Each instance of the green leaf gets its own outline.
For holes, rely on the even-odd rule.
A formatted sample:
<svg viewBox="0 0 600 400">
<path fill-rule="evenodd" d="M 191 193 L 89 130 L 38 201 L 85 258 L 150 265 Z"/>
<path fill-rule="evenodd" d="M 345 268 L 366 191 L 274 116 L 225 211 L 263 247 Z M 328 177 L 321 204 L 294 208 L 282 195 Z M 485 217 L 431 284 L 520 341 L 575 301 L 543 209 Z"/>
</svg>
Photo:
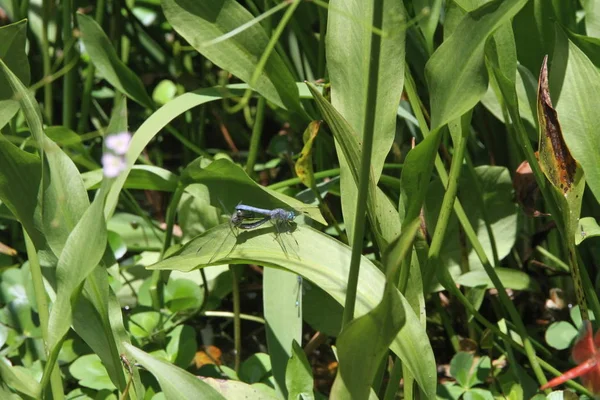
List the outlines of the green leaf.
<svg viewBox="0 0 600 400">
<path fill-rule="evenodd" d="M 302 276 L 331 295 L 338 303 L 343 304 L 346 291 L 346 282 L 351 252 L 349 247 L 324 234 L 305 225 L 298 225 L 291 233 L 293 239 L 286 238 L 287 242 L 298 243 L 295 247 L 283 250 L 279 242 L 273 239 L 275 227 L 265 227 L 239 233 L 236 238 L 231 233 L 229 224 L 222 224 L 193 239 L 174 255 L 148 268 L 159 269 L 187 271 L 209 264 L 255 264 L 271 267 L 280 267 Z M 405 311 L 406 321 L 390 347 L 396 353 L 412 372 L 420 386 L 428 396 L 435 392 L 436 381 L 435 362 L 431 346 L 418 318 L 401 294 L 402 307 Z M 381 300 L 385 282 L 383 274 L 367 258 L 362 258 L 356 305 L 356 316 L 363 315 L 374 308 Z"/>
<path fill-rule="evenodd" d="M 23 20 L 18 22 L 4 26 L 0 28 L 0 59 L 4 60 L 7 66 L 10 70 L 14 71 L 18 79 L 28 86 L 30 81 L 30 69 L 26 51 L 27 20 Z M 16 101 L 6 77 L 0 74 L 0 128 L 4 127 L 17 112 L 19 107 L 18 101 Z"/>
<path fill-rule="evenodd" d="M 175 313 L 180 311 L 196 309 L 200 308 L 203 301 L 204 293 L 197 284 L 187 279 L 170 279 L 165 288 L 164 300 L 169 310 Z"/>
<path fill-rule="evenodd" d="M 600 4 L 593 0 L 582 0 L 581 3 L 584 9 L 585 13 L 585 26 L 587 35 L 596 38 L 600 38 Z"/>
<path fill-rule="evenodd" d="M 41 115 L 38 104 L 33 96 L 18 78 L 8 68 L 0 58 L 0 66 L 19 102 L 24 113 L 32 135 L 37 145 L 43 162 L 42 166 L 44 170 L 42 182 L 43 198 L 41 204 L 41 224 L 49 246 L 57 256 L 61 254 L 64 243 L 83 213 L 89 205 L 89 201 L 78 171 L 76 167 L 68 156 L 53 142 L 44 135 Z"/>
<path fill-rule="evenodd" d="M 545 339 L 548 345 L 558 350 L 564 350 L 569 348 L 578 335 L 578 331 L 571 323 L 564 321 L 559 321 L 551 324 L 546 331 L 545 335 Z"/>
<path fill-rule="evenodd" d="M 44 239 L 36 224 L 34 217 L 38 201 L 37 197 L 41 180 L 41 163 L 39 158 L 20 149 L 11 143 L 0 133 L 0 199 L 8 208 L 23 226 L 37 248 L 42 248 Z"/>
<path fill-rule="evenodd" d="M 116 389 L 109 377 L 106 370 L 97 354 L 89 354 L 80 357 L 69 366 L 69 371 L 72 376 L 77 379 L 80 386 L 82 386 L 97 390 L 107 389 L 112 391 Z"/>
<path fill-rule="evenodd" d="M 249 385 L 245 383 L 231 379 L 226 380 L 222 379 L 208 378 L 200 377 L 200 379 L 217 391 L 227 399 L 241 399 L 264 400 L 279 400 L 281 399 L 272 388 L 264 384 L 257 384 Z"/>
<path fill-rule="evenodd" d="M 535 278 L 524 272 L 519 270 L 497 267 L 495 270 L 500 280 L 507 289 L 519 290 L 539 292 L 540 288 L 538 283 Z M 483 287 L 487 289 L 495 288 L 491 280 L 484 270 L 480 269 L 471 271 L 454 278 L 457 284 L 469 287 Z"/>
<path fill-rule="evenodd" d="M 79 287 L 101 260 L 105 250 L 107 241 L 107 232 L 103 212 L 104 202 L 107 186 L 96 195 L 96 199 L 86 211 L 69 236 L 60 255 L 56 269 L 57 285 L 57 295 L 50 314 L 48 330 L 48 346 L 53 354 L 72 323 L 72 313 L 71 296 L 75 294 Z"/>
<path fill-rule="evenodd" d="M 432 131 L 459 117 L 475 106 L 486 91 L 488 82 L 484 59 L 484 51 L 486 40 L 498 27 L 507 22 L 526 4 L 527 0 L 496 0 L 487 3 L 467 14 L 448 39 L 443 42 L 427 63 L 425 72 L 431 97 Z"/>
<path fill-rule="evenodd" d="M 165 350 L 169 356 L 172 363 L 182 368 L 187 368 L 190 364 L 194 357 L 197 349 L 196 334 L 195 330 L 191 326 L 185 325 L 179 325 L 168 334 L 169 341 Z"/>
<path fill-rule="evenodd" d="M 518 112 L 522 119 L 529 122 L 530 126 L 537 128 L 537 120 L 535 104 L 536 97 L 537 83 L 531 72 L 522 66 L 518 66 L 516 80 L 516 92 L 518 104 Z M 481 99 L 482 104 L 500 121 L 505 122 L 502 107 L 492 87 L 492 81 L 487 91 Z M 513 104 L 507 104 L 506 107 L 513 106 Z"/>
<path fill-rule="evenodd" d="M 257 23 L 225 41 L 213 45 L 207 44 L 212 40 L 229 32 L 247 23 L 253 19 L 253 15 L 235 0 L 205 0 L 200 2 L 193 0 L 162 0 L 161 4 L 166 17 L 175 30 L 200 53 L 219 67 L 230 72 L 245 82 L 250 82 L 252 75 L 256 69 L 260 58 L 267 46 L 269 38 L 262 25 Z M 292 75 L 276 51 L 273 51 L 253 89 L 278 106 L 292 110 L 300 110 L 298 90 Z"/>
<path fill-rule="evenodd" d="M 102 29 L 92 17 L 78 13 L 77 20 L 81 33 L 81 39 L 92 62 L 103 78 L 116 88 L 146 108 L 153 109 L 154 105 L 152 100 L 148 95 L 138 75 L 131 70 L 121 61 L 108 38 Z"/>
<path fill-rule="evenodd" d="M 158 227 L 152 225 L 145 219 L 136 215 L 125 213 L 117 213 L 107 222 L 107 229 L 114 232 L 118 233 L 128 249 L 132 251 L 155 250 L 157 251 L 161 249 L 164 238 L 164 231 L 158 229 Z"/>
<path fill-rule="evenodd" d="M 128 343 L 122 343 L 131 359 L 142 365 L 147 370 L 152 373 L 159 383 L 162 390 L 166 398 L 170 400 L 187 400 L 191 399 L 208 400 L 219 400 L 226 399 L 211 387 L 195 376 L 167 362 L 158 359 L 133 346 Z"/>
<path fill-rule="evenodd" d="M 450 365 L 450 375 L 456 379 L 458 384 L 459 384 L 464 388 L 469 388 L 469 377 L 470 373 L 473 363 L 474 358 L 472 354 L 465 352 L 458 352 L 452 359 Z"/>
<path fill-rule="evenodd" d="M 331 391 L 333 398 L 368 398 L 376 374 L 379 366 L 387 352 L 389 346 L 405 322 L 405 312 L 400 295 L 395 286 L 386 282 L 382 300 L 374 309 L 362 316 L 354 319 L 344 327 L 336 342 L 339 362 L 338 372 Z"/>
<path fill-rule="evenodd" d="M 379 73 L 375 110 L 367 110 L 367 88 L 372 84 L 369 80 L 369 64 L 372 48 L 372 24 L 374 3 L 370 1 L 348 2 L 344 0 L 330 0 L 329 7 L 326 41 L 327 68 L 331 82 L 331 104 L 348 123 L 359 139 L 364 137 L 364 123 L 367 113 L 375 113 L 374 137 L 371 162 L 375 183 L 379 180 L 383 165 L 388 154 L 396 133 L 396 113 L 404 82 L 405 48 L 405 40 L 406 30 L 403 26 L 407 18 L 402 2 L 391 0 L 383 0 L 383 16 L 380 46 Z M 342 165 L 346 164 L 345 155 L 338 150 L 338 156 Z M 356 196 L 346 192 L 346 196 L 353 200 Z M 342 182 L 342 187 L 347 186 Z"/>
<path fill-rule="evenodd" d="M 262 353 L 254 353 L 243 362 L 240 368 L 239 375 L 241 380 L 247 383 L 254 383 L 262 381 L 272 374 L 272 369 L 269 355 Z"/>
<path fill-rule="evenodd" d="M 134 338 L 140 339 L 144 339 L 150 337 L 159 326 L 161 317 L 159 313 L 155 311 L 144 311 L 142 312 L 138 312 L 132 315 L 129 319 L 129 331 Z"/>
<path fill-rule="evenodd" d="M 597 94 L 600 92 L 600 72 L 582 51 L 569 40 L 561 30 L 557 30 L 556 39 L 556 45 L 551 69 L 550 83 L 556 111 L 558 115 L 564 139 L 574 159 L 580 164 L 585 174 L 585 180 L 597 200 L 600 201 L 600 151 L 600 136 L 597 131 L 600 121 L 600 113 L 598 113 L 600 102 Z"/>
<path fill-rule="evenodd" d="M 578 220 L 578 228 L 575 232 L 575 244 L 578 245 L 586 239 L 591 237 L 595 237 L 600 236 L 600 227 L 597 222 L 593 217 L 585 217 Z"/>
<path fill-rule="evenodd" d="M 300 278 L 295 274 L 282 270 L 268 268 L 263 271 L 263 306 L 265 320 L 269 322 L 266 326 L 267 341 L 274 379 L 279 390 L 285 398 L 287 394 L 286 375 L 286 366 L 292 354 L 292 343 L 302 342 L 302 309 L 301 305 L 302 297 L 302 288 Z"/>
<path fill-rule="evenodd" d="M 287 364 L 286 373 L 286 385 L 288 392 L 288 399 L 296 399 L 300 398 L 306 400 L 314 399 L 313 389 L 314 383 L 311 367 L 304 351 L 296 341 L 293 341 L 292 346 L 292 354 Z"/>
<path fill-rule="evenodd" d="M 0 361 L 0 376 L 1 380 L 16 391 L 32 398 L 41 398 L 41 388 L 38 382 L 25 368 L 18 366 L 12 366 L 9 360 L 3 357 Z"/>
</svg>

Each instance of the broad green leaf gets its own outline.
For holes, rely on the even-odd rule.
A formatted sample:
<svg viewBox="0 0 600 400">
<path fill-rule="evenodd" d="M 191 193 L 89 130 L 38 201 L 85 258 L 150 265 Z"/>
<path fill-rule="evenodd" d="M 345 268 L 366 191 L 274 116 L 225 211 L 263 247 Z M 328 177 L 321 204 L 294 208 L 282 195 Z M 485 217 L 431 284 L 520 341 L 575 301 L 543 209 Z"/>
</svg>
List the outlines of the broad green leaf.
<svg viewBox="0 0 600 400">
<path fill-rule="evenodd" d="M 29 63 L 26 52 L 26 43 L 27 23 L 26 19 L 18 22 L 4 26 L 0 28 L 0 58 L 4 60 L 7 66 L 10 70 L 14 71 L 16 75 L 25 85 L 29 85 L 30 79 L 30 72 Z M 4 127 L 16 113 L 19 107 L 18 101 L 15 101 L 15 97 L 7 81 L 6 77 L 0 74 L 0 128 Z"/>
<path fill-rule="evenodd" d="M 152 225 L 145 219 L 136 215 L 124 213 L 117 213 L 107 222 L 107 229 L 119 234 L 125 243 L 128 249 L 133 251 L 154 250 L 160 250 L 164 239 L 164 232 L 157 227 Z"/>
<path fill-rule="evenodd" d="M 299 397 L 306 400 L 314 399 L 313 389 L 314 383 L 311 367 L 305 354 L 301 346 L 295 341 L 293 340 L 291 356 L 287 364 L 286 373 L 286 386 L 289 394 L 287 399 L 298 399 Z"/>
<path fill-rule="evenodd" d="M 39 158 L 20 149 L 11 143 L 0 133 L 0 199 L 19 221 L 23 226 L 37 248 L 42 248 L 44 239 L 35 222 L 34 216 L 37 205 L 37 197 L 41 180 L 41 163 Z"/>
<path fill-rule="evenodd" d="M 152 100 L 148 95 L 138 75 L 131 70 L 121 61 L 108 38 L 102 29 L 92 17 L 78 13 L 77 18 L 78 25 L 81 31 L 81 39 L 92 62 L 100 74 L 113 86 L 146 108 L 153 109 L 154 105 Z"/>
<path fill-rule="evenodd" d="M 298 225 L 291 233 L 292 238 L 286 238 L 288 243 L 293 242 L 285 252 L 278 240 L 273 240 L 274 227 L 267 227 L 241 232 L 235 238 L 231 233 L 229 224 L 222 224 L 193 239 L 174 255 L 148 268 L 159 269 L 188 271 L 211 264 L 245 264 L 249 263 L 284 268 L 302 276 L 331 295 L 338 303 L 343 304 L 346 291 L 346 282 L 351 252 L 349 247 L 324 234 L 305 225 Z M 390 347 L 408 367 L 427 396 L 433 395 L 436 385 L 435 362 L 428 338 L 417 317 L 404 297 L 400 295 L 402 307 L 405 311 L 406 321 Z M 385 282 L 383 274 L 368 259 L 362 258 L 356 306 L 357 317 L 365 314 L 374 308 L 381 300 Z M 286 232 L 280 236 L 289 236 Z"/>
<path fill-rule="evenodd" d="M 382 0 L 383 19 L 380 46 L 379 71 L 375 109 L 367 111 L 367 89 L 373 84 L 369 79 L 369 61 L 371 57 L 373 33 L 372 26 L 374 2 L 370 1 L 348 2 L 344 0 L 330 0 L 329 7 L 326 41 L 327 66 L 331 83 L 331 104 L 347 122 L 360 140 L 364 137 L 364 123 L 367 113 L 375 113 L 375 119 L 372 157 L 371 161 L 375 183 L 379 180 L 383 164 L 392 144 L 395 134 L 397 108 L 403 87 L 405 58 L 405 26 L 407 17 L 402 2 L 393 0 Z M 338 154 L 341 164 L 345 164 L 346 155 L 338 150 Z M 346 194 L 352 200 L 356 195 Z M 342 181 L 342 187 L 346 186 Z"/>
<path fill-rule="evenodd" d="M 200 308 L 202 305 L 204 293 L 197 284 L 190 280 L 186 279 L 169 279 L 164 292 L 164 301 L 169 310 L 174 313 L 186 310 L 192 310 Z"/>
<path fill-rule="evenodd" d="M 550 79 L 552 94 L 562 130 L 564 139 L 573 157 L 582 166 L 585 176 L 585 180 L 595 197 L 600 201 L 600 171 L 598 167 L 600 163 L 600 137 L 597 130 L 600 125 L 600 102 L 597 95 L 600 91 L 600 73 L 584 53 L 569 40 L 561 30 L 557 28 L 556 43 Z"/>
<path fill-rule="evenodd" d="M 278 400 L 282 399 L 271 389 L 271 387 L 260 383 L 251 385 L 232 379 L 225 380 L 221 379 L 199 377 L 203 382 L 209 385 L 227 399 L 243 399 L 241 398 L 256 400 Z"/>
<path fill-rule="evenodd" d="M 239 371 L 239 379 L 248 383 L 254 383 L 263 381 L 269 378 L 272 373 L 272 369 L 269 354 L 258 352 L 253 354 L 243 361 Z"/>
<path fill-rule="evenodd" d="M 113 384 L 122 390 L 126 384 L 119 355 L 120 353 L 112 336 L 106 334 L 110 326 L 108 319 L 107 302 L 110 290 L 106 270 L 99 268 L 95 268 L 85 281 L 83 292 L 78 298 L 73 308 L 73 329 L 86 343 L 100 359 L 108 374 Z"/>
<path fill-rule="evenodd" d="M 578 330 L 571 323 L 564 321 L 558 321 L 551 324 L 548 328 L 545 333 L 545 339 L 548 345 L 558 350 L 564 350 L 569 348 L 578 335 Z"/>
<path fill-rule="evenodd" d="M 72 376 L 77 379 L 80 386 L 82 386 L 97 390 L 107 389 L 112 391 L 116 389 L 109 377 L 106 370 L 97 354 L 89 354 L 80 357 L 69 366 L 69 371 Z"/>
<path fill-rule="evenodd" d="M 82 217 L 69 236 L 60 255 L 56 271 L 57 283 L 57 296 L 51 311 L 48 330 L 48 345 L 51 354 L 58 350 L 56 346 L 60 344 L 61 340 L 68 331 L 72 321 L 72 310 L 71 299 L 85 279 L 99 263 L 105 251 L 107 238 L 106 227 L 103 214 L 104 201 L 107 187 L 100 190 L 91 206 L 87 209 Z"/>
<path fill-rule="evenodd" d="M 40 398 L 41 394 L 41 388 L 38 382 L 27 372 L 25 368 L 18 366 L 12 366 L 9 360 L 3 357 L 0 361 L 0 376 L 1 380 L 16 391 L 32 398 Z"/>
<path fill-rule="evenodd" d="M 339 364 L 337 376 L 332 387 L 332 398 L 368 398 L 378 368 L 388 350 L 389 346 L 405 322 L 405 312 L 400 295 L 395 286 L 388 281 L 385 286 L 382 300 L 374 309 L 362 316 L 354 319 L 344 327 L 336 342 Z"/>
<path fill-rule="evenodd" d="M 594 0 L 581 0 L 585 13 L 585 23 L 586 31 L 587 35 L 596 38 L 600 38 L 600 3 Z"/>
<path fill-rule="evenodd" d="M 286 366 L 292 354 L 292 343 L 302 342 L 302 308 L 301 304 L 302 298 L 302 283 L 297 275 L 284 270 L 266 268 L 263 274 L 263 302 L 264 316 L 268 323 L 266 327 L 266 336 L 273 373 L 277 388 L 282 393 L 283 397 L 287 397 L 286 372 Z"/>
<path fill-rule="evenodd" d="M 586 239 L 591 237 L 595 237 L 600 236 L 600 227 L 597 222 L 593 217 L 585 217 L 578 220 L 578 228 L 575 232 L 575 244 L 578 245 Z"/>
<path fill-rule="evenodd" d="M 473 364 L 474 355 L 466 352 L 458 352 L 452 359 L 450 365 L 450 375 L 456 379 L 458 384 L 459 384 L 464 388 L 469 388 L 469 378 Z"/>
<path fill-rule="evenodd" d="M 390 217 L 396 212 L 376 195 L 376 184 L 379 179 L 385 159 L 395 136 L 396 114 L 404 78 L 405 11 L 401 1 L 383 0 L 381 10 L 383 14 L 378 75 L 374 109 L 367 110 L 367 89 L 374 86 L 369 77 L 369 61 L 371 57 L 372 37 L 373 2 L 368 1 L 347 3 L 343 0 L 333 0 L 330 4 L 332 11 L 328 13 L 328 20 L 326 40 L 328 70 L 332 85 L 330 111 L 324 111 L 324 103 L 313 93 L 322 114 L 334 132 L 338 157 L 341 169 L 342 209 L 349 239 L 353 236 L 356 207 L 355 201 L 358 191 L 358 177 L 361 141 L 364 136 L 365 118 L 368 113 L 375 113 L 369 190 L 368 211 L 372 229 L 377 233 L 379 245 L 383 248 L 399 234 L 397 221 Z M 339 132 L 332 123 L 332 118 L 342 118 L 347 126 Z M 348 153 L 348 140 L 356 141 L 352 146 L 352 151 Z M 386 223 L 383 214 L 388 218 Z"/>
<path fill-rule="evenodd" d="M 442 135 L 443 130 L 437 130 L 431 132 L 424 140 L 411 150 L 408 153 L 402 168 L 400 187 L 401 187 L 399 210 L 400 221 L 411 221 L 419 215 L 429 186 L 429 181 L 433 170 L 434 162 Z"/>
<path fill-rule="evenodd" d="M 265 50 L 269 41 L 269 37 L 261 24 L 257 23 L 225 41 L 212 45 L 208 42 L 233 30 L 249 22 L 253 17 L 251 13 L 235 0 L 207 0 L 199 2 L 194 0 L 162 0 L 161 4 L 166 17 L 175 30 L 201 54 L 223 69 L 230 72 L 245 82 L 250 82 L 252 75 L 256 69 L 258 61 Z M 293 77 L 277 52 L 273 50 L 256 84 L 253 88 L 268 100 L 281 107 L 291 110 L 300 110 L 298 91 Z"/>
<path fill-rule="evenodd" d="M 484 51 L 486 40 L 498 27 L 507 22 L 522 8 L 527 0 L 496 0 L 487 3 L 467 14 L 451 35 L 435 52 L 426 65 L 426 76 L 431 98 L 432 120 L 432 130 L 439 128 L 448 122 L 459 117 L 476 105 L 487 89 L 488 80 L 484 60 Z"/>
<path fill-rule="evenodd" d="M 537 83 L 531 72 L 522 66 L 518 66 L 516 80 L 516 92 L 518 103 L 518 110 L 520 117 L 528 122 L 531 127 L 537 127 L 537 121 L 535 103 Z M 505 122 L 500 103 L 494 92 L 491 81 L 487 91 L 481 100 L 482 104 L 497 118 L 501 121 Z M 506 104 L 507 108 L 513 104 Z"/>
<path fill-rule="evenodd" d="M 77 169 L 69 157 L 52 141 L 46 137 L 43 130 L 41 114 L 38 105 L 33 96 L 18 78 L 9 70 L 4 62 L 0 58 L 0 66 L 19 102 L 24 113 L 32 135 L 42 156 L 44 172 L 42 181 L 41 222 L 37 222 L 42 226 L 48 244 L 57 257 L 61 254 L 64 243 L 75 225 L 89 204 L 89 200 Z"/>
<path fill-rule="evenodd" d="M 508 289 L 539 292 L 540 288 L 535 278 L 524 272 L 519 270 L 497 267 L 495 270 L 498 277 L 504 286 Z M 478 269 L 461 275 L 455 278 L 455 282 L 460 285 L 468 287 L 484 287 L 488 289 L 491 289 L 495 287 L 489 277 L 484 270 Z"/>
<path fill-rule="evenodd" d="M 334 136 L 348 163 L 347 166 L 356 186 L 358 185 L 360 168 L 359 163 L 361 156 L 360 140 L 349 124 L 339 113 L 312 85 L 308 84 L 309 89 L 313 95 L 318 107 Z M 367 214 L 370 219 L 371 227 L 375 233 L 382 249 L 383 249 L 400 234 L 400 227 L 397 216 L 397 211 L 389 199 L 376 185 L 375 174 L 371 167 L 369 182 L 369 191 L 367 199 Z M 355 211 L 355 207 L 346 208 L 344 220 L 350 237 L 352 230 L 349 224 L 354 220 L 351 214 Z"/>
<path fill-rule="evenodd" d="M 589 59 L 596 67 L 600 67 L 600 54 L 599 50 L 600 46 L 600 38 L 591 37 L 578 34 L 569 30 L 565 30 L 565 32 L 568 36 L 569 40 L 586 55 Z"/>
<path fill-rule="evenodd" d="M 179 325 L 172 330 L 167 336 L 169 340 L 165 350 L 169 356 L 172 363 L 182 368 L 188 367 L 192 361 L 197 350 L 196 333 L 195 329 L 188 325 Z"/>
<path fill-rule="evenodd" d="M 165 361 L 158 359 L 135 347 L 128 343 L 123 343 L 124 348 L 130 357 L 129 358 L 140 364 L 156 378 L 166 398 L 170 400 L 182 400 L 197 399 L 201 400 L 224 399 L 218 392 L 197 377 Z"/>
</svg>

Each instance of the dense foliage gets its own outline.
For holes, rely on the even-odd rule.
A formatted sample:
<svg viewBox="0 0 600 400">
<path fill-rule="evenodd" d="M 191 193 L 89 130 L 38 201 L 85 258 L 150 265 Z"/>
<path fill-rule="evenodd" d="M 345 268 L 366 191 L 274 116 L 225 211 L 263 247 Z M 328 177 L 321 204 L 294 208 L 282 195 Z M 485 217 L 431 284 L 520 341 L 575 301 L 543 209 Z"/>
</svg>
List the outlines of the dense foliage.
<svg viewBox="0 0 600 400">
<path fill-rule="evenodd" d="M 188 399 L 411 398 L 472 399 L 592 396 L 600 391 L 600 336 L 594 337 L 594 315 L 599 315 L 600 209 L 600 7 L 595 0 L 575 2 L 543 0 L 237 0 L 0 1 L 0 382 L 0 398 Z M 548 382 L 578 363 L 581 370 Z M 549 394 L 563 383 L 569 390 Z"/>
</svg>

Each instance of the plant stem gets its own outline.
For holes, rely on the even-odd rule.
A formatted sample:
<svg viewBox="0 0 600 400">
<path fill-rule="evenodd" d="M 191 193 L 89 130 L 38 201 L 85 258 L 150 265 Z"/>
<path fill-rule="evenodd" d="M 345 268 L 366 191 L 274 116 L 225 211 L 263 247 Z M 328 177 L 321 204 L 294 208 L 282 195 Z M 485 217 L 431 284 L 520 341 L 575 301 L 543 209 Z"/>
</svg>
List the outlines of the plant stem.
<svg viewBox="0 0 600 400">
<path fill-rule="evenodd" d="M 263 128 L 264 124 L 264 119 L 266 103 L 266 99 L 261 96 L 258 100 L 256 108 L 256 114 L 253 127 L 248 157 L 245 169 L 247 174 L 251 175 L 253 171 L 256 162 L 262 135 Z"/>
<path fill-rule="evenodd" d="M 233 310 L 234 316 L 233 320 L 234 328 L 234 342 L 235 356 L 234 369 L 238 374 L 240 369 L 241 359 L 241 322 L 240 301 L 239 278 L 235 265 L 230 265 L 229 268 L 232 275 L 232 284 L 233 306 Z"/>
<path fill-rule="evenodd" d="M 352 241 L 352 248 L 342 325 L 342 329 L 354 318 L 354 313 L 362 247 L 366 221 L 367 199 L 369 188 L 369 174 L 370 174 L 375 122 L 375 112 L 378 89 L 380 52 L 381 48 L 381 36 L 371 33 L 371 51 L 369 63 L 367 98 L 365 106 L 365 118 L 363 128 L 363 143 L 361 157 L 358 194 Z M 383 20 L 383 0 L 375 0 L 373 7 L 373 26 L 380 30 Z"/>
</svg>

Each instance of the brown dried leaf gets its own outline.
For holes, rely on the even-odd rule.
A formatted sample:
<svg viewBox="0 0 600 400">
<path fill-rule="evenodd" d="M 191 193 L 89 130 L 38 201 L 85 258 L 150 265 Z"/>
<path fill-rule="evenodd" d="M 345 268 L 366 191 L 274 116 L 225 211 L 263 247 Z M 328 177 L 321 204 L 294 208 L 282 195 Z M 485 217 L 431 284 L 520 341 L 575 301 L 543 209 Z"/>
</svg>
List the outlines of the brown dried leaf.
<svg viewBox="0 0 600 400">
<path fill-rule="evenodd" d="M 548 80 L 547 55 L 544 59 L 539 78 L 538 89 L 538 117 L 540 125 L 539 151 L 537 156 L 542 170 L 549 181 L 564 195 L 570 190 L 575 180 L 575 175 L 577 171 L 577 165 L 575 160 L 572 156 L 564 140 L 556 111 L 553 107 L 549 91 Z"/>
</svg>

